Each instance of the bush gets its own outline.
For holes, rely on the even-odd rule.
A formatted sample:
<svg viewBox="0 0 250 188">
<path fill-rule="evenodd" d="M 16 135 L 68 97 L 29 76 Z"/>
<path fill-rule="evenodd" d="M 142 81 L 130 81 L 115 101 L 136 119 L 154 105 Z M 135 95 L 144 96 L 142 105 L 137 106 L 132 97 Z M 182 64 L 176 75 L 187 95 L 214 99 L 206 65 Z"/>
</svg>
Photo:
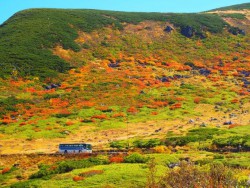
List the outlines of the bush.
<svg viewBox="0 0 250 188">
<path fill-rule="evenodd" d="M 84 180 L 84 178 L 80 176 L 74 176 L 73 179 L 73 181 L 79 181 Z"/>
<path fill-rule="evenodd" d="M 110 147 L 112 148 L 121 149 L 125 148 L 127 144 L 124 142 L 118 141 L 114 141 L 110 143 Z"/>
<path fill-rule="evenodd" d="M 162 141 L 159 139 L 151 139 L 147 140 L 137 140 L 133 142 L 134 146 L 138 148 L 148 148 L 146 149 L 152 148 L 157 146 L 162 145 Z"/>
<path fill-rule="evenodd" d="M 51 166 L 46 165 L 41 165 L 39 171 L 36 173 L 31 175 L 30 178 L 30 179 L 41 178 L 49 178 L 50 176 L 51 175 L 56 174 L 60 174 L 69 172 L 75 169 L 78 169 L 85 168 L 97 165 L 106 164 L 110 163 L 109 162 L 106 158 L 96 157 L 92 157 L 94 158 L 90 158 L 82 160 L 71 160 L 59 162 L 57 165 L 52 165 L 52 166 L 56 166 L 56 168 L 51 168 Z"/>
<path fill-rule="evenodd" d="M 124 158 L 124 162 L 127 163 L 146 163 L 149 159 L 146 157 L 138 153 L 134 153 Z"/>
<path fill-rule="evenodd" d="M 121 156 L 113 156 L 109 158 L 109 162 L 112 163 L 122 163 L 124 160 L 125 159 Z"/>
<path fill-rule="evenodd" d="M 153 148 L 153 151 L 157 153 L 169 153 L 167 154 L 171 153 L 171 151 L 168 147 L 161 145 L 159 146 L 157 146 Z"/>
<path fill-rule="evenodd" d="M 11 169 L 9 168 L 4 168 L 1 173 L 4 174 L 8 173 L 8 171 L 9 173 Z"/>
<path fill-rule="evenodd" d="M 229 169 L 222 164 L 218 163 L 214 164 L 214 163 L 210 165 L 210 167 L 208 171 L 201 170 L 197 167 L 191 163 L 183 162 L 181 162 L 180 167 L 181 168 L 171 170 L 171 171 L 164 176 L 159 184 L 160 187 L 173 187 L 177 188 L 190 187 L 218 187 L 224 188 L 222 187 L 232 188 L 237 187 L 238 182 L 237 181 L 237 180 L 234 176 L 234 172 Z"/>
</svg>

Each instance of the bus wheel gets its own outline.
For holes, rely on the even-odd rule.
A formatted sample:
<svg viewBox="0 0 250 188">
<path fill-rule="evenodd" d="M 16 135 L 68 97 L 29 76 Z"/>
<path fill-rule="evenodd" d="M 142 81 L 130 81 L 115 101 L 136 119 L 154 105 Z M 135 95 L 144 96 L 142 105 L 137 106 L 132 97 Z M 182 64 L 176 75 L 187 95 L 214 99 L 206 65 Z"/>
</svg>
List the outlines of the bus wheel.
<svg viewBox="0 0 250 188">
<path fill-rule="evenodd" d="M 64 154 L 68 153 L 66 149 L 64 152 Z"/>
</svg>

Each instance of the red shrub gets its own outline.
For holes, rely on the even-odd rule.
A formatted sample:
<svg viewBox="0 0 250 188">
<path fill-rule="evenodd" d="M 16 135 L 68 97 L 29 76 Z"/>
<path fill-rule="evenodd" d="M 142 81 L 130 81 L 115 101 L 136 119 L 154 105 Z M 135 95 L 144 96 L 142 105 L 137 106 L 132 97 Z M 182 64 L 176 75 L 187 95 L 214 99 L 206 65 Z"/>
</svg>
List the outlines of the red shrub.
<svg viewBox="0 0 250 188">
<path fill-rule="evenodd" d="M 84 177 L 78 176 L 74 176 L 73 179 L 73 181 L 80 181 L 84 180 Z"/>
<path fill-rule="evenodd" d="M 197 96 L 194 100 L 194 103 L 199 104 L 202 98 L 198 97 Z"/>
<path fill-rule="evenodd" d="M 67 124 L 65 125 L 69 126 L 74 124 L 74 122 L 70 121 L 69 121 L 65 123 Z"/>
<path fill-rule="evenodd" d="M 242 125 L 237 124 L 233 124 L 228 127 L 229 129 L 241 126 Z"/>
<path fill-rule="evenodd" d="M 23 126 L 26 125 L 26 122 L 23 122 L 19 124 L 19 126 Z"/>
<path fill-rule="evenodd" d="M 113 156 L 109 158 L 110 163 L 122 163 L 124 160 L 122 156 Z"/>
<path fill-rule="evenodd" d="M 111 117 L 115 118 L 120 117 L 125 117 L 125 114 L 123 113 L 118 113 L 116 114 L 115 114 Z"/>
<path fill-rule="evenodd" d="M 130 107 L 127 111 L 127 112 L 132 113 L 137 113 L 139 111 L 134 107 Z"/>
<path fill-rule="evenodd" d="M 170 108 L 172 110 L 179 108 L 183 107 L 182 106 L 182 104 L 180 103 L 175 103 L 177 104 L 173 104 Z"/>
<path fill-rule="evenodd" d="M 107 116 L 104 114 L 100 114 L 102 115 L 95 115 L 90 118 L 94 119 L 107 119 Z"/>
<path fill-rule="evenodd" d="M 152 112 L 151 115 L 158 115 L 158 112 Z"/>
<path fill-rule="evenodd" d="M 153 105 L 159 107 L 166 107 L 168 104 L 168 102 L 159 101 L 155 101 L 154 103 L 153 101 Z"/>
<path fill-rule="evenodd" d="M 5 168 L 2 170 L 2 174 L 8 173 L 10 170 L 10 168 Z"/>
<path fill-rule="evenodd" d="M 234 104 L 239 102 L 239 100 L 238 99 L 235 99 L 231 100 L 231 104 L 232 102 Z"/>
</svg>

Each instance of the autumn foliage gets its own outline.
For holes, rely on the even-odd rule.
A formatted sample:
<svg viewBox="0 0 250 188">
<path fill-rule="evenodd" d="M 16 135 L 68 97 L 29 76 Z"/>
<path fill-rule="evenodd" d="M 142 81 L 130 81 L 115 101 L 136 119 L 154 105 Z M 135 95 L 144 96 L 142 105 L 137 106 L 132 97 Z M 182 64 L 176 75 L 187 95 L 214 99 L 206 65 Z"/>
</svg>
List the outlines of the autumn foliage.
<svg viewBox="0 0 250 188">
<path fill-rule="evenodd" d="M 113 156 L 109 158 L 109 162 L 112 163 L 122 163 L 124 160 L 125 159 L 121 156 Z"/>
<path fill-rule="evenodd" d="M 8 173 L 11 169 L 7 167 L 8 168 L 4 168 L 1 173 L 3 174 Z"/>
<path fill-rule="evenodd" d="M 74 176 L 73 179 L 73 181 L 77 181 L 75 182 L 80 181 L 84 180 L 84 177 L 80 176 Z"/>
</svg>

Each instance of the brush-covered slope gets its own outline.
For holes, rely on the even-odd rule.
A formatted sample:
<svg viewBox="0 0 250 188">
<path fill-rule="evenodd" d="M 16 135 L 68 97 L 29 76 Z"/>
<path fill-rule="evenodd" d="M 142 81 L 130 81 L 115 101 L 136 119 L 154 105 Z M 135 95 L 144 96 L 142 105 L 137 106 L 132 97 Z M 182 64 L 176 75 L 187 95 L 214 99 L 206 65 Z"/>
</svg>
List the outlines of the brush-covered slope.
<svg viewBox="0 0 250 188">
<path fill-rule="evenodd" d="M 218 11 L 233 10 L 239 10 L 248 9 L 249 11 L 250 7 L 250 3 L 244 3 L 242 4 L 234 5 L 220 8 L 212 10 L 214 11 L 218 10 Z"/>
<path fill-rule="evenodd" d="M 64 49 L 70 49 L 73 53 L 89 47 L 75 41 L 79 36 L 79 32 L 89 33 L 99 29 L 100 31 L 105 27 L 109 27 L 113 30 L 120 31 L 124 31 L 126 24 L 138 24 L 144 21 L 161 22 L 163 31 L 168 23 L 173 25 L 170 30 L 174 28 L 180 33 L 188 37 L 205 38 L 210 34 L 214 35 L 223 33 L 225 29 L 229 31 L 230 27 L 219 15 L 209 14 L 171 14 L 149 13 L 132 13 L 89 10 L 71 10 L 49 9 L 33 9 L 22 11 L 17 13 L 0 26 L 0 58 L 1 66 L 0 73 L 1 77 L 7 77 L 17 71 L 20 76 L 25 76 L 29 75 L 38 76 L 43 78 L 56 76 L 58 72 L 64 72 L 70 69 L 71 66 L 82 65 L 84 62 L 77 62 L 70 64 L 52 53 L 52 49 L 59 45 Z M 121 48 L 111 52 L 117 54 L 123 52 Z M 186 45 L 184 40 L 182 44 L 174 42 L 174 45 L 179 46 Z M 144 30 L 154 30 L 154 28 L 149 28 L 145 27 Z M 145 47 L 141 47 L 137 50 L 143 51 Z M 121 35 L 117 38 L 124 40 Z M 90 51 L 90 53 L 96 54 L 97 52 Z M 177 39 L 181 39 L 180 34 Z M 164 48 L 165 46 L 158 46 Z M 101 44 L 104 45 L 105 41 Z"/>
<path fill-rule="evenodd" d="M 249 119 L 250 83 L 250 56 L 249 29 L 247 13 L 243 12 L 244 18 L 234 18 L 226 19 L 219 13 L 185 14 L 132 13 L 86 10 L 64 10 L 36 9 L 19 12 L 1 26 L 0 31 L 1 35 L 0 41 L 1 75 L 7 77 L 0 80 L 0 139 L 3 144 L 2 153 L 20 152 L 21 141 L 15 150 L 10 143 L 10 139 L 15 144 L 16 139 L 23 140 L 24 145 L 28 141 L 49 138 L 46 149 L 43 141 L 42 151 L 49 152 L 57 150 L 58 139 L 74 142 L 86 141 L 96 145 L 104 145 L 113 140 L 122 140 L 128 135 L 125 129 L 126 125 L 130 126 L 130 137 L 142 136 L 147 137 L 153 136 L 160 137 L 157 133 L 180 130 L 174 126 L 179 125 L 185 129 L 194 125 L 186 123 L 191 119 L 197 119 L 197 125 L 221 126 L 231 118 L 234 126 L 249 125 Z M 65 72 L 57 77 L 57 72 Z M 30 147 L 23 151 L 30 152 Z M 155 129 L 162 130 L 156 133 Z"/>
</svg>

